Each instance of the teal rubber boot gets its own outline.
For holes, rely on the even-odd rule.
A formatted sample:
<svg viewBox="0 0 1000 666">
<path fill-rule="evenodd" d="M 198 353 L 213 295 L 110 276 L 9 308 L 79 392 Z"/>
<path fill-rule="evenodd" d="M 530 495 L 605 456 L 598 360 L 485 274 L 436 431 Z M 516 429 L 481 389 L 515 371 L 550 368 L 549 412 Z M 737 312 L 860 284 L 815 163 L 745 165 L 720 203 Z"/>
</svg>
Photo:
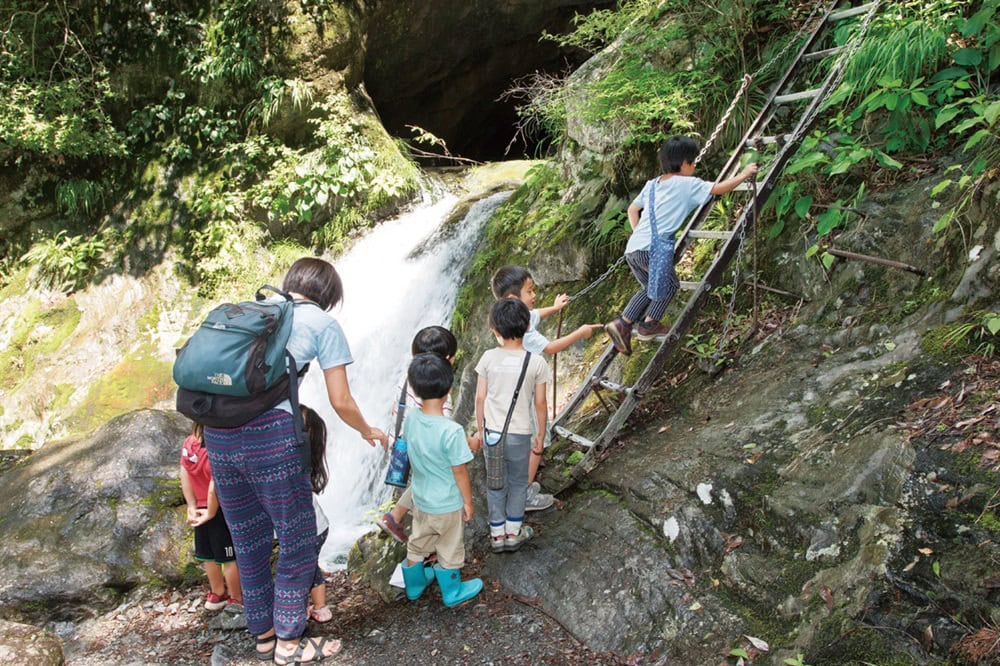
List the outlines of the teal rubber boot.
<svg viewBox="0 0 1000 666">
<path fill-rule="evenodd" d="M 445 569 L 436 564 L 434 568 L 438 583 L 441 589 L 443 601 L 447 607 L 453 607 L 461 604 L 475 597 L 483 588 L 483 583 L 481 579 L 477 578 L 466 581 L 460 581 L 460 571 L 456 569 Z"/>
<path fill-rule="evenodd" d="M 418 599 L 430 583 L 434 580 L 435 574 L 433 570 L 424 566 L 423 561 L 409 566 L 403 566 L 402 570 L 405 586 L 407 598 L 412 601 Z"/>
</svg>

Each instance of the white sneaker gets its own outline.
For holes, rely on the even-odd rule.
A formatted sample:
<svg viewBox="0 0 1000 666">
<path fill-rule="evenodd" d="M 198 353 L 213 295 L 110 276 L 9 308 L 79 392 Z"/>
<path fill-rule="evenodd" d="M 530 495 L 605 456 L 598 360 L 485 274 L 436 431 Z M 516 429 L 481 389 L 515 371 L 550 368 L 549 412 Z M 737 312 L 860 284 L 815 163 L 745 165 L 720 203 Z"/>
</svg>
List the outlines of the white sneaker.
<svg viewBox="0 0 1000 666">
<path fill-rule="evenodd" d="M 538 511 L 546 509 L 552 506 L 554 502 L 553 495 L 540 492 L 541 488 L 539 483 L 535 482 L 528 487 L 525 507 L 525 511 Z"/>
</svg>

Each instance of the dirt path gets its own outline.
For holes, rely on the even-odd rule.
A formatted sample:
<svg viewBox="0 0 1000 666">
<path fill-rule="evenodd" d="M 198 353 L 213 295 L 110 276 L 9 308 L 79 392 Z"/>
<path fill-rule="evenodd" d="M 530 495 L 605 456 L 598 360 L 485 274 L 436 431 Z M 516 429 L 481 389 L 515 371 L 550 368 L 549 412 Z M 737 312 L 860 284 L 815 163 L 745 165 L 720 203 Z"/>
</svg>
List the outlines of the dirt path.
<svg viewBox="0 0 1000 666">
<path fill-rule="evenodd" d="M 615 665 L 627 663 L 614 655 L 589 651 L 553 620 L 526 600 L 517 600 L 489 584 L 476 600 L 458 609 L 445 609 L 435 586 L 417 602 L 400 601 L 388 604 L 341 572 L 328 577 L 328 595 L 335 618 L 327 625 L 309 624 L 312 635 L 329 635 L 343 640 L 343 651 L 326 663 L 342 665 L 486 664 Z M 236 626 L 243 624 L 241 615 L 228 612 L 211 613 L 202 608 L 204 587 L 138 591 L 114 611 L 76 624 L 58 623 L 55 628 L 65 641 L 67 666 L 230 664 L 236 666 L 258 666 L 250 634 Z"/>
</svg>

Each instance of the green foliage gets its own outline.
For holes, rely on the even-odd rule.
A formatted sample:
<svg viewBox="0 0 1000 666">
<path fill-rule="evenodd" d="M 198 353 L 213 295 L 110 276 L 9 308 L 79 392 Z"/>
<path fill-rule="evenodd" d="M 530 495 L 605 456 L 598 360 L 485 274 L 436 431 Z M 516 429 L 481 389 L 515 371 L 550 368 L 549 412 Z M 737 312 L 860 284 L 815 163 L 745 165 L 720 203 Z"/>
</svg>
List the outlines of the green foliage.
<svg viewBox="0 0 1000 666">
<path fill-rule="evenodd" d="M 946 348 L 951 346 L 990 358 L 995 355 L 1000 344 L 1000 315 L 993 312 L 979 312 L 971 315 L 948 327 L 944 334 L 942 346 Z"/>
<path fill-rule="evenodd" d="M 103 210 L 109 185 L 106 180 L 97 181 L 80 178 L 71 178 L 57 182 L 56 188 L 56 201 L 59 211 L 71 216 L 84 216 L 91 217 Z"/>
<path fill-rule="evenodd" d="M 730 83 L 747 69 L 749 43 L 745 42 L 754 31 L 755 22 L 788 12 L 785 8 L 754 0 L 738 0 L 723 2 L 690 2 L 686 0 L 621 0 L 615 9 L 600 10 L 575 17 L 573 31 L 564 36 L 544 35 L 562 46 L 596 50 L 616 42 L 615 59 L 607 63 L 603 76 L 580 86 L 549 77 L 531 77 L 518 83 L 512 93 L 528 100 L 518 108 L 523 121 L 551 133 L 557 143 L 564 140 L 569 112 L 620 136 L 622 149 L 641 144 L 655 144 L 673 134 L 700 130 L 708 122 L 715 122 L 718 109 L 724 107 L 731 94 Z"/>
<path fill-rule="evenodd" d="M 67 236 L 65 230 L 61 230 L 55 236 L 38 241 L 25 256 L 25 260 L 37 265 L 40 283 L 57 289 L 73 291 L 78 288 L 102 266 L 102 257 L 106 248 L 105 242 L 101 237 Z"/>
<path fill-rule="evenodd" d="M 125 148 L 123 138 L 115 128 L 106 110 L 107 105 L 113 98 L 107 67 L 89 51 L 93 46 L 86 20 L 63 3 L 51 7 L 21 0 L 15 0 L 6 7 L 4 24 L 0 34 L 0 161 L 21 163 L 26 159 L 37 158 L 47 161 L 123 156 Z"/>
<path fill-rule="evenodd" d="M 835 232 L 849 221 L 843 211 L 860 198 L 867 175 L 877 166 L 890 172 L 904 169 L 900 157 L 942 150 L 956 144 L 972 156 L 968 163 L 949 168 L 950 175 L 931 190 L 934 197 L 950 192 L 958 194 L 958 203 L 947 210 L 935 224 L 935 233 L 944 230 L 967 209 L 976 191 L 990 175 L 992 166 L 1000 160 L 1000 132 L 997 128 L 1000 103 L 988 95 L 989 76 L 1000 64 L 1000 29 L 994 19 L 1000 0 L 987 0 L 971 5 L 953 0 L 935 0 L 930 3 L 899 2 L 880 13 L 847 69 L 843 82 L 827 102 L 824 122 L 806 138 L 783 172 L 785 176 L 798 176 L 780 183 L 768 205 L 776 217 L 768 235 L 777 237 L 791 219 L 814 225 L 816 241 L 807 249 L 807 256 L 817 255 L 828 267 L 834 258 L 820 252 L 823 237 Z M 820 216 L 810 215 L 815 201 L 837 198 Z"/>
</svg>

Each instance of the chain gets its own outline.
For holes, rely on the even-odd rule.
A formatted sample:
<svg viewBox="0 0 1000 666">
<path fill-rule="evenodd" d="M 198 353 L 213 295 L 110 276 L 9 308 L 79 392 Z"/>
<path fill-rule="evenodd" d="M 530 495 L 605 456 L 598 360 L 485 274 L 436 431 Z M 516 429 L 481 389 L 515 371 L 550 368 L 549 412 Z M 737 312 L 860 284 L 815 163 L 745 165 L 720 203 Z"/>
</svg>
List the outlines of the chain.
<svg viewBox="0 0 1000 666">
<path fill-rule="evenodd" d="M 793 45 L 797 43 L 823 3 L 817 2 L 814 6 L 812 11 L 800 27 L 795 36 L 788 41 L 772 58 L 756 70 L 752 76 L 755 79 L 769 69 L 787 53 Z"/>
<path fill-rule="evenodd" d="M 719 338 L 719 346 L 713 354 L 711 360 L 714 366 L 717 362 L 726 344 L 726 340 L 731 324 L 738 290 L 740 269 L 745 242 L 747 225 L 745 221 L 741 227 L 736 255 L 733 262 L 733 285 L 732 292 L 724 324 L 723 330 Z M 754 206 L 754 216 L 755 222 L 757 212 Z"/>
<path fill-rule="evenodd" d="M 594 289 L 611 275 L 614 270 L 619 266 L 624 263 L 625 259 L 624 255 L 618 258 L 616 262 L 611 265 L 600 277 L 570 297 L 568 302 L 572 302 L 577 299 L 585 295 Z"/>
<path fill-rule="evenodd" d="M 710 136 L 695 159 L 697 165 L 710 148 L 727 123 L 733 112 L 736 105 L 754 80 L 771 67 L 786 54 L 792 45 L 796 44 L 820 7 L 820 4 L 815 4 L 812 12 L 799 29 L 795 36 L 786 43 L 784 47 L 775 54 L 770 60 L 760 67 L 752 74 L 744 74 L 741 85 L 726 111 L 721 118 Z"/>
<path fill-rule="evenodd" d="M 845 51 L 841 53 L 833 68 L 833 77 L 830 81 L 826 94 L 822 100 L 817 100 L 812 106 L 812 110 L 800 120 L 788 142 L 789 145 L 797 143 L 801 138 L 802 129 L 810 124 L 815 116 L 819 114 L 826 100 L 838 88 L 846 73 L 846 67 L 858 50 L 875 15 L 881 4 L 881 0 L 876 0 L 866 15 L 859 29 L 849 42 Z"/>
<path fill-rule="evenodd" d="M 724 128 L 733 112 L 737 103 L 748 88 L 753 79 L 750 74 L 744 74 L 741 86 L 732 100 L 728 108 L 721 118 L 707 141 L 694 160 L 697 165 L 710 148 L 713 143 Z"/>
</svg>

